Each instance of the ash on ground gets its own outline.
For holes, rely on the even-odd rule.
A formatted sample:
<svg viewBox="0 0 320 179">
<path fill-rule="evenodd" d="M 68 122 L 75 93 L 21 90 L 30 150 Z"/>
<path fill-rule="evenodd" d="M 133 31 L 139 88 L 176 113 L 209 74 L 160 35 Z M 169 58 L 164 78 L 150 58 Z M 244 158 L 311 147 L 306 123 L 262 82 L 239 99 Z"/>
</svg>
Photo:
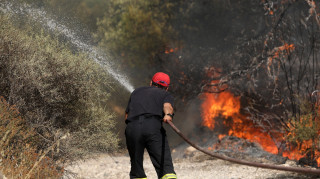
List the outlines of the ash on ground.
<svg viewBox="0 0 320 179">
<path fill-rule="evenodd" d="M 193 140 L 195 144 L 214 153 L 219 154 L 238 159 L 246 160 L 254 162 L 267 163 L 281 164 L 285 164 L 288 158 L 278 155 L 272 154 L 263 150 L 259 144 L 247 141 L 247 140 L 232 136 L 226 136 L 221 139 L 218 138 L 218 136 L 213 134 L 213 135 L 208 136 L 201 138 L 197 137 Z M 197 150 L 185 143 L 183 143 L 176 147 L 172 151 L 172 155 L 174 159 L 178 159 L 187 158 L 194 160 L 211 160 L 215 158 L 208 156 Z"/>
</svg>

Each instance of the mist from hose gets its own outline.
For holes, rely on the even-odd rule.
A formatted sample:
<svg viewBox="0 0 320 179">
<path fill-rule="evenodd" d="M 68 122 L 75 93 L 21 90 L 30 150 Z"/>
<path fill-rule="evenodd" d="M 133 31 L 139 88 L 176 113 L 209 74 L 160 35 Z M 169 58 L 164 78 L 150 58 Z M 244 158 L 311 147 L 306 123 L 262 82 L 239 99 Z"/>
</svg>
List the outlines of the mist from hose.
<svg viewBox="0 0 320 179">
<path fill-rule="evenodd" d="M 115 70 L 114 66 L 109 59 L 111 57 L 106 53 L 99 50 L 89 43 L 82 39 L 80 35 L 79 35 L 74 31 L 68 28 L 64 25 L 58 22 L 52 18 L 50 18 L 47 12 L 43 10 L 31 7 L 30 5 L 18 3 L 12 4 L 15 1 L 10 1 L 12 2 L 7 2 L 0 5 L 0 12 L 4 13 L 10 16 L 19 15 L 29 17 L 34 21 L 38 22 L 45 28 L 51 31 L 56 32 L 62 35 L 69 42 L 77 48 L 77 50 L 87 53 L 90 57 L 103 67 L 105 68 L 107 72 L 125 88 L 129 92 L 133 92 L 134 88 L 130 83 L 127 77 L 118 71 Z"/>
</svg>

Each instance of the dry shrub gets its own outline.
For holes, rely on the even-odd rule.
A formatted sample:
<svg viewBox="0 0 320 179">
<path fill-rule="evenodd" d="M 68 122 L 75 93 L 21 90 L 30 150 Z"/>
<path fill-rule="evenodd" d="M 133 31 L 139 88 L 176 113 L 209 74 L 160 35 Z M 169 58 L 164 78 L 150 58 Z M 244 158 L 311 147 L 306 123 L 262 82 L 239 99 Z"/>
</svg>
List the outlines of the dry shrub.
<svg viewBox="0 0 320 179">
<path fill-rule="evenodd" d="M 9 104 L 14 104 L 22 116 L 40 137 L 42 142 L 37 143 L 37 149 L 44 150 L 50 147 L 54 144 L 57 144 L 56 152 L 52 154 L 55 161 L 65 159 L 73 160 L 75 156 L 78 157 L 91 151 L 95 151 L 104 152 L 116 149 L 118 145 L 118 138 L 114 130 L 115 123 L 108 107 L 108 99 L 110 93 L 112 82 L 106 70 L 93 60 L 89 58 L 87 54 L 77 53 L 72 52 L 66 45 L 61 44 L 57 39 L 43 33 L 38 34 L 29 30 L 23 30 L 15 26 L 5 16 L 0 16 L 0 21 L 1 25 L 0 32 L 0 96 L 4 96 L 7 100 Z"/>
<path fill-rule="evenodd" d="M 3 97 L 0 97 L 0 134 L 1 142 L 0 146 L 1 156 L 0 154 L 1 162 L 0 169 L 6 177 L 13 178 L 58 178 L 62 176 L 63 172 L 63 168 L 56 165 L 56 163 L 53 159 L 46 155 L 50 149 L 45 152 L 40 152 L 36 150 L 36 144 L 38 141 L 37 134 L 27 125 L 26 121 L 22 119 L 18 111 L 15 106 L 10 106 Z"/>
</svg>

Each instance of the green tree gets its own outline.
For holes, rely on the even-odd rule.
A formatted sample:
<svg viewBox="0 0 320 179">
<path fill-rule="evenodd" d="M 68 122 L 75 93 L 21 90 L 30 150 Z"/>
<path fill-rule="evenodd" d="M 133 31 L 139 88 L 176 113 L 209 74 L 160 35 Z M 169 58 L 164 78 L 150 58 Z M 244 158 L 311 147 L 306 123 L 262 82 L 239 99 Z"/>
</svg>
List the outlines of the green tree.
<svg viewBox="0 0 320 179">
<path fill-rule="evenodd" d="M 107 48 L 111 54 L 122 59 L 124 59 L 122 65 L 133 67 L 147 67 L 150 63 L 150 66 L 155 65 L 155 61 L 154 60 L 159 53 L 163 53 L 168 46 L 174 42 L 174 30 L 169 22 L 170 20 L 171 10 L 173 3 L 158 0 L 152 1 L 142 0 L 144 1 L 133 1 L 126 0 L 122 1 L 111 1 L 111 5 L 104 17 L 98 20 L 98 29 L 95 36 L 101 46 Z"/>
<path fill-rule="evenodd" d="M 54 14 L 59 14 L 59 15 L 62 19 L 68 17 L 70 17 L 78 20 L 86 27 L 90 30 L 94 32 L 97 30 L 97 19 L 103 17 L 105 12 L 109 7 L 110 2 L 109 1 L 101 0 L 70 0 L 66 1 L 62 0 L 46 0 L 43 4 L 44 7 L 47 7 L 48 10 L 52 10 Z"/>
</svg>

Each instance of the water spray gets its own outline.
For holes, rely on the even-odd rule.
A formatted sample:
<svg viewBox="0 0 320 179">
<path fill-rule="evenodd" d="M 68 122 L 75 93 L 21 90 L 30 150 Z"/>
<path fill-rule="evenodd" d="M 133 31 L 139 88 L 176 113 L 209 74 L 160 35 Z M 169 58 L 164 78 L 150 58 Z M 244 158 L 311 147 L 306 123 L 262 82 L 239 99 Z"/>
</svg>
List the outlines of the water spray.
<svg viewBox="0 0 320 179">
<path fill-rule="evenodd" d="M 0 11 L 8 14 L 12 16 L 15 15 L 21 15 L 30 17 L 33 21 L 40 22 L 42 26 L 52 31 L 58 32 L 66 38 L 78 49 L 88 54 L 90 58 L 106 69 L 107 72 L 124 87 L 127 91 L 131 92 L 135 89 L 129 82 L 126 76 L 122 75 L 121 73 L 114 70 L 113 65 L 110 61 L 110 57 L 106 53 L 100 52 L 92 45 L 88 43 L 84 42 L 78 34 L 68 28 L 64 25 L 56 21 L 47 14 L 46 11 L 40 9 L 34 8 L 26 4 L 15 3 L 15 6 L 13 5 L 14 1 L 10 2 L 4 3 L 0 6 Z"/>
<path fill-rule="evenodd" d="M 270 164 L 266 164 L 254 162 L 244 161 L 246 160 L 241 160 L 229 157 L 216 154 L 209 151 L 200 147 L 192 142 L 186 137 L 182 134 L 180 130 L 171 122 L 173 121 L 168 121 L 168 123 L 171 127 L 183 140 L 196 149 L 212 157 L 238 164 L 244 165 L 261 168 L 269 169 L 286 171 L 295 172 L 299 173 L 320 175 L 320 170 L 318 169 L 313 169 L 294 167 L 289 167 L 276 165 Z"/>
</svg>

